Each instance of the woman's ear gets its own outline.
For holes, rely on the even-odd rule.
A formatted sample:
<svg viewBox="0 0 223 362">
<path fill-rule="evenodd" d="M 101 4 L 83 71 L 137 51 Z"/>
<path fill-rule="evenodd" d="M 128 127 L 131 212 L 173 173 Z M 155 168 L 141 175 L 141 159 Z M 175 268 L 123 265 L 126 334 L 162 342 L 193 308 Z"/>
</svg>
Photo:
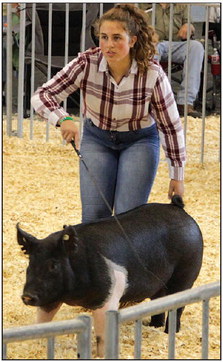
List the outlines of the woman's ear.
<svg viewBox="0 0 223 362">
<path fill-rule="evenodd" d="M 135 35 L 131 37 L 130 42 L 130 47 L 133 48 L 137 40 L 137 36 Z"/>
</svg>

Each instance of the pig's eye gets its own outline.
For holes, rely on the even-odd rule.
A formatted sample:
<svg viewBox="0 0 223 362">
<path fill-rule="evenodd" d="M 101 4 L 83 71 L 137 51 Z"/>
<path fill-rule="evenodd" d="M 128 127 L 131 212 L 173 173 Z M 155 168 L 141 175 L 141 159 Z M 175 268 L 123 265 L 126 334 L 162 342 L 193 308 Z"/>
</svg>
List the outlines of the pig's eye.
<svg viewBox="0 0 223 362">
<path fill-rule="evenodd" d="M 50 260 L 48 263 L 48 269 L 50 272 L 54 272 L 58 270 L 59 268 L 59 264 L 58 262 L 54 260 Z"/>
</svg>

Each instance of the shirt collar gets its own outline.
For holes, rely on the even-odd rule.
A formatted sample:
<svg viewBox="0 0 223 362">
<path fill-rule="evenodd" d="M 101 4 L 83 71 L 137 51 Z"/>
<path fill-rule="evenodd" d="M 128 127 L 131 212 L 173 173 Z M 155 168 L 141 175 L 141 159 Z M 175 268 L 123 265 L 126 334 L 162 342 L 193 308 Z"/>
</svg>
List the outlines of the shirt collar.
<svg viewBox="0 0 223 362">
<path fill-rule="evenodd" d="M 99 69 L 98 67 L 99 72 L 108 72 L 108 65 L 106 60 L 104 56 L 102 56 L 102 58 L 99 64 Z M 138 66 L 136 60 L 134 59 L 133 58 L 131 67 L 129 73 L 130 74 L 137 74 L 138 70 Z"/>
</svg>

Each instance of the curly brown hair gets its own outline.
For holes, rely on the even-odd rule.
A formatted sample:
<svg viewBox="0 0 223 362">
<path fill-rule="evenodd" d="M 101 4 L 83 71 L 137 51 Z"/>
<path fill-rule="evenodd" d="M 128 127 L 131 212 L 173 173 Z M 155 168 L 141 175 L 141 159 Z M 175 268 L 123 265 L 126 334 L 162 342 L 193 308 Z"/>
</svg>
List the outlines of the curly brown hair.
<svg viewBox="0 0 223 362">
<path fill-rule="evenodd" d="M 137 36 L 137 40 L 133 48 L 131 48 L 130 53 L 131 58 L 134 58 L 138 64 L 139 72 L 143 73 L 148 70 L 149 64 L 153 57 L 156 52 L 155 46 L 158 40 L 158 36 L 155 32 L 154 28 L 148 25 L 146 15 L 143 11 L 133 4 L 117 4 L 112 8 L 102 15 L 98 22 L 95 25 L 96 35 L 99 36 L 100 28 L 104 21 L 118 21 L 123 24 L 123 28 L 127 31 L 130 36 Z"/>
</svg>

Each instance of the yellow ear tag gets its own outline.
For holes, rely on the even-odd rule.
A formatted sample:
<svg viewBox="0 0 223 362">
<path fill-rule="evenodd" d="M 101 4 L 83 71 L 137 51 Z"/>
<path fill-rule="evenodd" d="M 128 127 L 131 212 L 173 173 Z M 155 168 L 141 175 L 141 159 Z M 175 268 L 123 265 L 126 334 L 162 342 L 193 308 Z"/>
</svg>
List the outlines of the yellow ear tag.
<svg viewBox="0 0 223 362">
<path fill-rule="evenodd" d="M 63 239 L 64 240 L 69 240 L 69 238 L 70 238 L 68 234 L 64 234 Z"/>
<path fill-rule="evenodd" d="M 26 240 L 24 236 L 23 238 L 23 242 L 26 242 Z"/>
</svg>

